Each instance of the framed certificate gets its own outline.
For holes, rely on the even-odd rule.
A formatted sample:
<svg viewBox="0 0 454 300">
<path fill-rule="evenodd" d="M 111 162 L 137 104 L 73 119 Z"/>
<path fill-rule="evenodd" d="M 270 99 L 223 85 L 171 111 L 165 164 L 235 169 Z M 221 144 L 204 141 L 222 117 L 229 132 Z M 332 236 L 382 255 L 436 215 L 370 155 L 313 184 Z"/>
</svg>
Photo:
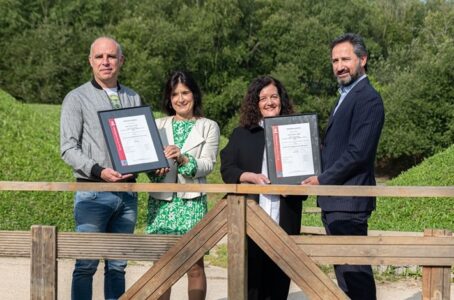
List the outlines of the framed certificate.
<svg viewBox="0 0 454 300">
<path fill-rule="evenodd" d="M 114 169 L 123 174 L 144 172 L 156 169 L 169 167 L 168 162 L 163 153 L 163 146 L 151 110 L 149 106 L 134 107 L 121 109 L 103 111 L 99 111 L 98 115 Z"/>
<path fill-rule="evenodd" d="M 320 146 L 317 115 L 315 114 L 303 114 L 301 115 L 294 115 L 273 117 L 264 119 L 268 176 L 270 180 L 273 184 L 300 184 L 301 181 L 311 176 L 321 174 Z"/>
</svg>

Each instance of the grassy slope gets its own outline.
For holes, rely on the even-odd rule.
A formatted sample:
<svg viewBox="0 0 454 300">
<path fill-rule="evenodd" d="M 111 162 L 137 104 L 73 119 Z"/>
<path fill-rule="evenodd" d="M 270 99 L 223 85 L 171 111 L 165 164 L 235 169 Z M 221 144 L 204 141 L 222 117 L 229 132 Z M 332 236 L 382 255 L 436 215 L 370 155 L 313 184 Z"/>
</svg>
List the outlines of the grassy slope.
<svg viewBox="0 0 454 300">
<path fill-rule="evenodd" d="M 20 103 L 7 94 L 0 90 L 0 180 L 37 181 L 73 181 L 70 169 L 59 157 L 59 122 L 60 106 L 28 104 Z M 62 231 L 71 231 L 74 227 L 72 212 L 73 198 L 72 193 L 26 192 L 0 192 L 0 230 L 28 230 L 32 224 L 56 225 Z M 382 198 L 378 200 L 377 211 L 372 215 L 370 229 L 420 231 L 428 227 L 454 230 L 454 199 L 402 198 Z M 454 185 L 454 146 L 447 150 L 425 161 L 421 165 L 409 170 L 387 184 L 393 185 Z M 146 214 L 146 194 L 141 192 L 137 231 L 142 232 L 145 226 Z M 304 225 L 321 226 L 320 214 L 304 214 L 303 221 Z M 215 170 L 209 177 L 209 182 L 221 183 L 218 163 Z M 305 202 L 305 207 L 315 206 L 315 200 L 312 198 Z M 210 195 L 212 204 L 221 195 Z M 225 145 L 226 139 L 222 137 L 220 149 Z M 139 181 L 146 182 L 145 176 L 140 176 Z"/>
<path fill-rule="evenodd" d="M 436 228 L 454 230 L 454 198 L 399 198 L 383 197 L 377 199 L 377 207 L 370 220 L 369 225 L 369 229 L 397 231 L 422 231 L 426 228 Z M 427 159 L 417 166 L 404 172 L 399 176 L 385 183 L 391 186 L 454 186 L 454 145 L 444 151 L 433 156 Z M 303 224 L 310 226 L 322 226 L 319 214 L 303 214 Z M 311 197 L 305 204 L 305 208 L 311 207 L 315 206 L 315 198 Z"/>
<path fill-rule="evenodd" d="M 72 181 L 70 169 L 59 159 L 59 122 L 60 106 L 25 104 L 20 103 L 4 92 L 0 90 L 0 160 L 1 164 L 0 173 L 0 180 L 43 181 Z M 58 225 L 60 230 L 72 230 L 73 226 L 72 207 L 72 193 L 7 192 L 0 192 L 0 230 L 28 230 L 34 224 Z"/>
<path fill-rule="evenodd" d="M 374 215 L 371 226 L 376 229 L 384 230 L 389 228 L 400 231 L 422 231 L 426 228 L 436 228 L 454 230 L 454 198 L 392 198 L 388 197 L 378 199 L 377 209 Z M 396 186 L 454 186 L 454 144 L 451 147 L 427 159 L 417 166 L 403 173 L 386 184 Z"/>
</svg>

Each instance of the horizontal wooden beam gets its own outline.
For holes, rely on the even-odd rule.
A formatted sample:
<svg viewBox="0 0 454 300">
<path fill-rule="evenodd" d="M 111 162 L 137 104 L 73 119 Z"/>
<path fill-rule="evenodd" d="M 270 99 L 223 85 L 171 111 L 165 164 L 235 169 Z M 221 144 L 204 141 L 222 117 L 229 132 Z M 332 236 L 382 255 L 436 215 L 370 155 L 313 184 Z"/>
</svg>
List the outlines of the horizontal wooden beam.
<svg viewBox="0 0 454 300">
<path fill-rule="evenodd" d="M 179 240 L 181 236 L 173 235 L 144 235 L 122 234 L 92 233 L 83 233 L 59 232 L 57 235 L 57 258 L 63 258 L 74 259 L 78 258 L 95 259 L 105 258 L 106 259 L 120 259 L 135 260 L 156 261 L 170 248 Z M 30 257 L 31 241 L 31 233 L 18 231 L 0 231 L 0 257 Z"/>
<path fill-rule="evenodd" d="M 63 258 L 108 259 L 120 259 L 135 260 L 156 261 L 182 237 L 175 235 L 143 235 L 121 234 L 85 233 L 75 233 L 63 232 L 58 234 L 58 257 Z"/>
<path fill-rule="evenodd" d="M 344 264 L 401 265 L 424 265 L 443 266 L 454 265 L 454 237 L 388 236 L 370 236 L 366 237 L 350 236 L 292 236 L 296 243 L 311 257 L 321 264 Z M 179 240 L 180 236 L 160 235 L 104 234 L 96 233 L 76 233 L 62 232 L 57 234 L 58 258 L 123 259 L 133 260 L 156 261 L 171 247 Z M 30 232 L 0 231 L 0 257 L 30 257 L 31 239 Z"/>
<path fill-rule="evenodd" d="M 454 186 L 399 186 L 331 186 L 327 185 L 321 186 L 279 185 L 226 184 L 179 184 L 157 183 L 109 183 L 67 182 L 32 182 L 10 181 L 0 181 L 0 191 L 76 191 L 80 190 L 101 191 L 123 191 L 146 192 L 159 192 L 163 191 L 186 192 L 224 193 L 247 194 L 273 194 L 296 195 L 322 195 L 345 196 L 381 196 L 404 197 L 454 197 Z"/>
<path fill-rule="evenodd" d="M 141 192 L 165 192 L 169 191 L 178 192 L 196 192 L 219 193 L 236 193 L 236 184 L 202 184 L 150 183 L 117 183 L 95 182 L 32 182 L 10 181 L 0 181 L 0 191 L 54 191 L 118 191 Z"/>
<path fill-rule="evenodd" d="M 321 264 L 360 264 L 383 265 L 421 265 L 444 266 L 454 265 L 454 237 L 449 237 L 383 236 L 303 236 L 292 236 L 298 246 L 304 250 L 306 254 Z"/>
<path fill-rule="evenodd" d="M 250 194 L 270 194 L 293 195 L 321 195 L 344 196 L 381 196 L 404 197 L 454 197 L 454 187 L 414 186 L 338 186 L 327 185 L 315 186 L 285 185 L 266 185 L 268 186 L 242 184 L 237 187 L 237 193 Z"/>
<path fill-rule="evenodd" d="M 398 231 L 394 231 L 372 230 L 368 230 L 368 236 L 424 236 L 424 232 L 418 232 Z M 324 227 L 309 226 L 301 226 L 301 231 L 300 231 L 303 235 L 307 234 L 312 235 L 326 235 L 326 231 L 325 231 Z"/>
<path fill-rule="evenodd" d="M 0 257 L 30 257 L 31 249 L 31 231 L 0 231 Z"/>
</svg>

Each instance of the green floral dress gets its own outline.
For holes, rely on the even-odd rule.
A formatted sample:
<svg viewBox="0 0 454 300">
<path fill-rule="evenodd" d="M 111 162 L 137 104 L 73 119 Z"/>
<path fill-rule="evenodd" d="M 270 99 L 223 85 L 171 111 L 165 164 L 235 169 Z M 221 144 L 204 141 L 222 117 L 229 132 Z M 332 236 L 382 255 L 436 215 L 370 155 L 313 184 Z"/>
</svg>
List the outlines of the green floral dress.
<svg viewBox="0 0 454 300">
<path fill-rule="evenodd" d="M 150 196 L 148 202 L 147 233 L 152 234 L 172 234 L 183 235 L 195 226 L 204 216 L 207 212 L 207 195 L 191 199 L 185 199 L 177 197 L 175 192 L 171 201 L 162 200 L 156 199 Z M 172 127 L 175 145 L 181 149 L 195 123 L 195 120 L 174 121 L 172 123 Z M 197 168 L 197 163 L 194 157 L 186 153 L 182 153 L 189 158 L 189 163 L 178 167 L 178 174 L 188 177 L 192 177 L 196 174 Z M 149 172 L 148 176 L 152 182 L 160 182 L 165 176 L 158 177 Z"/>
</svg>

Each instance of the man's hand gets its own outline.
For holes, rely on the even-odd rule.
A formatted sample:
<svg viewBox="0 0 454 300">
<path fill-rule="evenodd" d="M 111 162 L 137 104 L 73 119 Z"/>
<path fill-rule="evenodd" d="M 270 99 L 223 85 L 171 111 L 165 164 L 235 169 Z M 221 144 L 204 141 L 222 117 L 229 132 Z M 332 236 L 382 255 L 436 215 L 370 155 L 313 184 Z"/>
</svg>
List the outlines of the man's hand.
<svg viewBox="0 0 454 300">
<path fill-rule="evenodd" d="M 124 180 L 133 176 L 133 174 L 126 174 L 122 175 L 122 174 L 110 168 L 104 168 L 101 173 L 101 177 L 104 181 L 109 182 L 115 182 Z"/>
<path fill-rule="evenodd" d="M 312 176 L 308 178 L 301 182 L 301 185 L 318 185 L 320 184 L 318 180 L 318 177 L 316 176 Z"/>
<path fill-rule="evenodd" d="M 245 172 L 241 174 L 240 178 L 240 182 L 243 182 L 257 184 L 269 184 L 271 183 L 269 179 L 264 175 L 250 172 Z"/>
</svg>

